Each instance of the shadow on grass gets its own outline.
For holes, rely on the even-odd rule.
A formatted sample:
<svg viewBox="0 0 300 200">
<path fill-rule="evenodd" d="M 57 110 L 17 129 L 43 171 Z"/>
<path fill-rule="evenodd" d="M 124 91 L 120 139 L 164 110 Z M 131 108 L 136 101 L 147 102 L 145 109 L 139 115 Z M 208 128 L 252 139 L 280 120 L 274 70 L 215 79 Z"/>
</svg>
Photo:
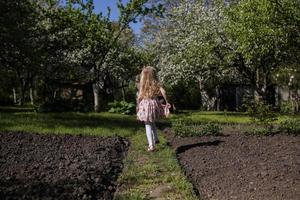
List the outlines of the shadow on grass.
<svg viewBox="0 0 300 200">
<path fill-rule="evenodd" d="M 229 116 L 247 116 L 247 113 L 245 112 L 225 112 L 227 113 L 223 112 L 215 112 L 211 111 L 213 112 L 200 112 L 197 114 L 208 115 L 214 115 Z"/>
<path fill-rule="evenodd" d="M 162 120 L 158 121 L 155 123 L 158 129 L 162 130 L 166 129 L 164 128 L 172 127 L 172 122 L 169 120 Z"/>
<path fill-rule="evenodd" d="M 192 115 L 196 114 L 201 115 L 230 115 L 228 116 L 233 115 L 247 115 L 247 112 L 231 111 L 207 111 L 191 110 L 184 110 L 186 111 L 181 111 L 176 113 L 176 114 L 183 115 L 189 115 L 193 114 Z"/>
<path fill-rule="evenodd" d="M 77 127 L 87 126 L 90 127 L 101 127 L 110 128 L 114 127 L 123 128 L 138 128 L 140 124 L 139 123 L 136 119 L 127 116 L 121 117 L 123 116 L 94 116 L 76 115 L 72 114 L 62 118 L 61 117 L 56 115 L 51 118 L 55 120 L 55 121 L 64 126 Z"/>
<path fill-rule="evenodd" d="M 208 146 L 216 146 L 225 141 L 218 140 L 214 140 L 216 141 L 208 142 L 203 142 L 192 144 L 181 146 L 176 149 L 176 153 L 177 155 L 185 152 L 186 151 L 195 147 Z"/>
<path fill-rule="evenodd" d="M 30 112 L 34 111 L 34 108 L 31 106 L 0 106 L 0 112 L 7 113 L 23 112 Z"/>
</svg>

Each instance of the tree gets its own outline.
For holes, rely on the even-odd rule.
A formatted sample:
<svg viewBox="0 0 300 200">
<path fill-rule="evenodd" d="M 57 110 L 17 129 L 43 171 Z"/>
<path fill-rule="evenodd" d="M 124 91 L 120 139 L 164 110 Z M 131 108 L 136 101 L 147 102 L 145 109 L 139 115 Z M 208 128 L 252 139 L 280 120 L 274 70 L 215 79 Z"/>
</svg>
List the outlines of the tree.
<svg viewBox="0 0 300 200">
<path fill-rule="evenodd" d="M 81 7 L 84 11 L 87 23 L 85 28 L 87 34 L 84 40 L 84 47 L 87 51 L 84 60 L 88 60 L 88 63 L 85 63 L 85 66 L 90 66 L 90 80 L 93 84 L 94 102 L 95 111 L 99 111 L 99 93 L 101 89 L 103 89 L 104 84 L 111 78 L 110 73 L 116 71 L 111 69 L 114 67 L 121 66 L 110 63 L 115 60 L 115 56 L 121 51 L 120 47 L 125 45 L 120 45 L 118 44 L 128 29 L 130 23 L 135 22 L 139 16 L 147 14 L 150 12 L 158 11 L 160 8 L 153 7 L 149 8 L 145 6 L 147 0 L 130 0 L 127 5 L 123 5 L 120 0 L 118 4 L 120 15 L 119 19 L 117 23 L 110 22 L 109 15 L 107 17 L 103 17 L 101 13 L 97 14 L 93 14 L 93 1 L 89 0 L 86 4 L 80 3 Z M 131 51 L 123 51 L 126 52 L 133 52 Z M 78 1 L 74 2 L 78 4 Z"/>
<path fill-rule="evenodd" d="M 224 78 L 229 74 L 236 75 L 234 70 L 229 71 L 224 68 L 227 64 L 225 58 L 228 50 L 227 43 L 224 37 L 224 5 L 220 2 L 207 6 L 206 1 L 182 1 L 171 9 L 167 10 L 166 16 L 160 26 L 160 30 L 156 35 L 156 44 L 158 65 L 160 69 L 160 73 L 162 80 L 174 84 L 183 81 L 188 83 L 193 82 L 198 82 L 202 98 L 203 108 L 212 109 L 216 100 L 216 95 L 214 92 L 208 93 L 213 88 L 219 85 Z"/>
<path fill-rule="evenodd" d="M 232 41 L 231 46 L 233 50 L 231 57 L 237 68 L 244 76 L 248 78 L 255 87 L 256 95 L 257 99 L 267 100 L 268 87 L 272 84 L 271 79 L 272 72 L 280 67 L 286 68 L 290 65 L 299 64 L 300 48 L 299 41 L 300 43 L 300 4 L 298 0 L 243 0 L 231 5 L 227 13 L 228 19 L 226 25 L 226 31 L 228 40 Z"/>
<path fill-rule="evenodd" d="M 161 78 L 173 84 L 180 80 L 189 81 L 198 81 L 202 95 L 203 103 L 209 106 L 212 101 L 207 92 L 225 81 L 239 83 L 250 83 L 254 88 L 257 99 L 261 99 L 267 103 L 269 91 L 273 83 L 271 77 L 275 70 L 280 67 L 287 68 L 290 66 L 299 66 L 299 28 L 300 5 L 298 0 L 263 0 L 219 1 L 180 1 L 178 5 L 166 10 L 165 18 L 160 21 L 153 32 L 155 36 L 155 44 L 154 48 L 157 56 L 155 59 L 158 63 L 161 70 Z M 214 87 L 206 87 L 210 85 Z"/>
<path fill-rule="evenodd" d="M 14 73 L 18 83 L 20 89 L 20 93 L 19 104 L 23 105 L 25 98 L 25 92 L 28 88 L 31 82 L 37 71 L 37 60 L 35 56 L 37 52 L 35 47 L 35 43 L 34 38 L 36 37 L 35 30 L 35 25 L 38 21 L 36 9 L 35 5 L 28 0 L 20 2 L 15 0 L 10 1 L 0 1 L 0 14 L 1 12 L 0 21 L 0 30 L 1 35 L 0 40 L 1 45 L 0 50 L 0 66 L 6 68 L 8 73 Z"/>
</svg>

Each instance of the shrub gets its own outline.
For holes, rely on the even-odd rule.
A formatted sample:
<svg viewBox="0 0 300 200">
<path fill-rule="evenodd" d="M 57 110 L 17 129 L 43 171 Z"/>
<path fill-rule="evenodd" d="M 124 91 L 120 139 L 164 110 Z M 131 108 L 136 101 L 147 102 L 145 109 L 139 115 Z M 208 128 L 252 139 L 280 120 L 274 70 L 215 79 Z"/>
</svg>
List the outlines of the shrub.
<svg viewBox="0 0 300 200">
<path fill-rule="evenodd" d="M 280 103 L 280 112 L 284 114 L 289 114 L 293 113 L 293 106 L 291 101 L 284 101 Z"/>
<path fill-rule="evenodd" d="M 195 132 L 188 127 L 186 126 L 173 125 L 172 128 L 175 135 L 182 136 L 193 136 L 194 133 Z"/>
<path fill-rule="evenodd" d="M 198 136 L 209 135 L 213 135 L 215 136 L 220 135 L 221 129 L 221 127 L 217 124 L 212 122 L 203 124 L 195 123 L 194 123 L 190 121 L 176 120 L 172 122 L 172 128 L 174 132 L 175 135 L 186 137 L 191 136 Z"/>
<path fill-rule="evenodd" d="M 221 128 L 218 124 L 214 123 L 210 123 L 203 125 L 202 130 L 202 134 L 205 135 L 220 135 L 221 129 Z"/>
<path fill-rule="evenodd" d="M 252 103 L 248 105 L 247 110 L 248 113 L 254 122 L 263 125 L 267 125 L 277 120 L 277 118 L 275 112 L 273 112 L 270 105 L 267 105 L 260 101 L 253 101 Z"/>
<path fill-rule="evenodd" d="M 132 114 L 135 112 L 135 104 L 131 102 L 127 103 L 129 102 L 123 101 L 115 101 L 107 104 L 109 108 L 108 112 L 112 113 L 127 114 L 127 115 Z"/>
<path fill-rule="evenodd" d="M 269 135 L 273 133 L 273 122 L 277 120 L 277 118 L 275 112 L 273 111 L 272 110 L 270 105 L 267 105 L 260 101 L 251 101 L 247 106 L 247 111 L 250 117 L 252 118 L 253 122 L 264 127 L 260 128 L 255 128 L 247 133 L 252 133 L 256 135 L 260 133 L 263 135 Z M 264 133 L 267 132 L 269 133 Z"/>
<path fill-rule="evenodd" d="M 246 135 L 251 135 L 264 136 L 271 135 L 273 133 L 271 129 L 271 132 L 268 128 L 264 127 L 256 127 L 252 128 L 245 132 Z"/>
<path fill-rule="evenodd" d="M 298 135 L 300 134 L 300 120 L 294 119 L 288 119 L 280 123 L 280 131 L 285 132 L 283 133 Z"/>
</svg>

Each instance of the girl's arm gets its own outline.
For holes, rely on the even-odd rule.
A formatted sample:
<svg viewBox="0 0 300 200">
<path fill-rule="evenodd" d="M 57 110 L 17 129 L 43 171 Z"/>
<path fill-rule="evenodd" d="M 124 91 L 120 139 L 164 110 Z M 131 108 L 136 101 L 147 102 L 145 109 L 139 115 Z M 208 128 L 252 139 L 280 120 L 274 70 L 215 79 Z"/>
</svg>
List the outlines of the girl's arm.
<svg viewBox="0 0 300 200">
<path fill-rule="evenodd" d="M 160 91 L 164 99 L 165 99 L 167 107 L 168 106 L 170 106 L 169 101 L 168 103 L 166 92 L 164 88 L 160 87 Z"/>
</svg>

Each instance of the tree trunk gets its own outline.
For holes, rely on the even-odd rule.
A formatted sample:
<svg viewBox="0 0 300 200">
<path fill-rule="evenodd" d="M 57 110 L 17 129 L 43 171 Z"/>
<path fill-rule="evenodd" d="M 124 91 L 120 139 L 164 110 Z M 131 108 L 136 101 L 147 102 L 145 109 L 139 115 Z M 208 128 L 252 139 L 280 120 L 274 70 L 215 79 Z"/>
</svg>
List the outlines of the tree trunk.
<svg viewBox="0 0 300 200">
<path fill-rule="evenodd" d="M 239 93 L 239 89 L 237 86 L 235 89 L 235 109 L 237 112 L 240 105 L 239 104 L 239 95 L 238 97 Z"/>
<path fill-rule="evenodd" d="M 22 106 L 24 105 L 25 99 L 25 91 L 24 87 L 21 86 L 20 88 L 20 92 L 19 105 Z"/>
<path fill-rule="evenodd" d="M 123 86 L 121 90 L 122 90 L 122 97 L 123 101 L 126 101 L 125 90 L 125 88 Z"/>
<path fill-rule="evenodd" d="M 267 86 L 267 74 L 263 72 L 258 69 L 256 71 L 256 82 L 254 94 L 255 100 L 258 101 L 266 102 Z"/>
<path fill-rule="evenodd" d="M 261 98 L 259 90 L 260 90 L 260 84 L 259 80 L 260 78 L 259 73 L 259 69 L 256 69 L 256 81 L 254 95 L 255 101 L 260 101 Z"/>
<path fill-rule="evenodd" d="M 29 93 L 30 97 L 31 105 L 34 105 L 35 101 L 35 99 L 37 96 L 36 85 L 36 81 L 34 76 L 31 72 L 30 75 L 30 89 Z"/>
<path fill-rule="evenodd" d="M 18 103 L 17 102 L 17 96 L 15 88 L 12 89 L 13 92 L 14 104 Z"/>
<path fill-rule="evenodd" d="M 93 88 L 94 102 L 94 111 L 97 112 L 99 111 L 99 93 L 100 89 L 98 84 L 96 83 L 97 84 L 93 84 Z"/>
<path fill-rule="evenodd" d="M 219 111 L 220 111 L 220 89 L 218 85 L 216 88 L 216 110 Z"/>
<path fill-rule="evenodd" d="M 34 105 L 34 95 L 33 92 L 34 94 L 33 89 L 31 86 L 30 91 L 30 97 L 31 105 Z"/>
<path fill-rule="evenodd" d="M 214 110 L 216 101 L 216 97 L 212 97 L 212 98 L 206 93 L 208 92 L 204 90 L 203 79 L 200 78 L 198 81 L 200 92 L 201 96 L 202 106 L 208 111 Z"/>
<path fill-rule="evenodd" d="M 20 76 L 17 77 L 19 77 L 20 87 L 19 86 L 20 91 L 19 104 L 20 106 L 24 105 L 25 100 L 25 96 L 26 90 L 28 87 L 28 83 L 29 83 L 28 79 L 24 78 L 20 78 Z"/>
</svg>

